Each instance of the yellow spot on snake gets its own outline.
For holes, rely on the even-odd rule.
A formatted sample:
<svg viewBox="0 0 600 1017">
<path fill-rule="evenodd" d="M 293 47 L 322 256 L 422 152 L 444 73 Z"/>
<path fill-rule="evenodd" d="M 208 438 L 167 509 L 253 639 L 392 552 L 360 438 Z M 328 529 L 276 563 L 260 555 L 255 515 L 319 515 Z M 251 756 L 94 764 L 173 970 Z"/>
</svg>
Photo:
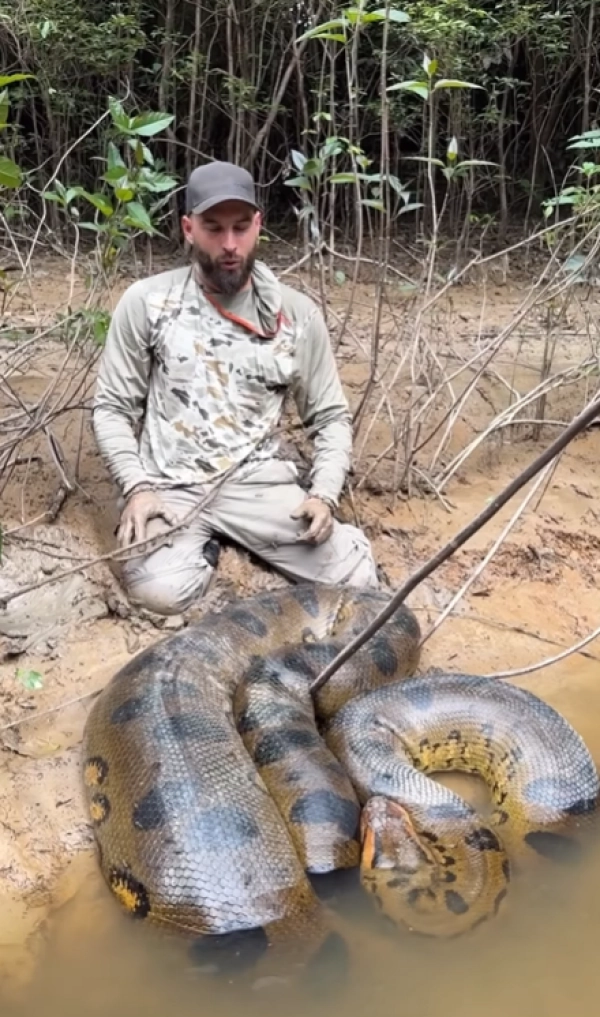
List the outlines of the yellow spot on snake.
<svg viewBox="0 0 600 1017">
<path fill-rule="evenodd" d="M 89 758 L 84 769 L 84 781 L 87 787 L 97 787 L 101 785 L 107 777 L 108 767 L 105 761 L 100 757 Z"/>
<path fill-rule="evenodd" d="M 144 918 L 149 913 L 150 906 L 148 895 L 143 885 L 125 870 L 113 869 L 110 874 L 109 883 L 112 891 L 128 913 L 139 918 Z"/>
</svg>

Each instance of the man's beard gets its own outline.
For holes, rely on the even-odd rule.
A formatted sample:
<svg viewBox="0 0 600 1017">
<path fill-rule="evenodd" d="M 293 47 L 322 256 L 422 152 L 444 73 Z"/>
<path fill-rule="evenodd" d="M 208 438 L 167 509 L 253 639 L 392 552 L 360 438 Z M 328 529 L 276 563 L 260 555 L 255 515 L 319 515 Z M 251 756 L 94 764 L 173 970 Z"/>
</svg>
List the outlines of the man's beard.
<svg viewBox="0 0 600 1017">
<path fill-rule="evenodd" d="M 232 296 L 239 292 L 247 283 L 251 275 L 257 257 L 257 245 L 251 252 L 235 269 L 228 269 L 224 267 L 206 253 L 194 245 L 191 252 L 192 261 L 201 269 L 203 279 L 211 289 L 226 296 Z"/>
</svg>

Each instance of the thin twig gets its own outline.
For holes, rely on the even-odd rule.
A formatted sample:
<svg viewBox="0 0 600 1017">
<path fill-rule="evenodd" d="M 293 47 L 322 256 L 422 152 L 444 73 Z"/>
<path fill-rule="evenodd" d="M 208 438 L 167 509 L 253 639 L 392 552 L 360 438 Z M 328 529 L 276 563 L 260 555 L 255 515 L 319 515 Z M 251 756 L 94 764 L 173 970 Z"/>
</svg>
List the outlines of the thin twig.
<svg viewBox="0 0 600 1017">
<path fill-rule="evenodd" d="M 522 515 L 539 488 L 543 483 L 548 475 L 555 469 L 558 462 L 558 458 L 550 462 L 539 474 L 531 488 L 498 536 L 484 557 L 465 582 L 460 588 L 427 633 L 421 640 L 421 647 L 428 641 L 463 597 L 475 581 L 479 577 Z"/>
<path fill-rule="evenodd" d="M 543 660 L 537 663 L 521 668 L 503 672 L 498 672 L 484 676 L 498 679 L 503 679 L 510 678 L 535 672 L 558 662 L 576 653 L 591 642 L 600 636 L 600 626 L 590 634 L 578 642 L 557 655 Z"/>
</svg>

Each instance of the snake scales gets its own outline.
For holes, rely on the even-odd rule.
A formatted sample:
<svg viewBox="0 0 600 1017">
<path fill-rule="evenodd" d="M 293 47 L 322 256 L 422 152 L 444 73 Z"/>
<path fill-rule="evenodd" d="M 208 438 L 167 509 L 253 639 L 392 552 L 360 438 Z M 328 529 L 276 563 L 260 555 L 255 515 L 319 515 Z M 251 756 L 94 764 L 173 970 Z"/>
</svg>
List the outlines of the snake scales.
<svg viewBox="0 0 600 1017">
<path fill-rule="evenodd" d="M 435 936 L 462 933 L 495 914 L 506 893 L 514 860 L 532 856 L 572 853 L 580 847 L 579 835 L 597 809 L 599 783 L 595 765 L 581 738 L 556 711 L 531 694 L 502 682 L 458 674 L 410 677 L 418 664 L 419 625 L 405 606 L 310 700 L 309 681 L 378 611 L 387 597 L 381 592 L 301 585 L 240 600 L 137 655 L 114 676 L 94 703 L 85 729 L 83 767 L 87 800 L 105 880 L 125 908 L 136 917 L 194 935 L 259 932 L 267 942 L 308 940 L 323 924 L 323 909 L 306 875 L 361 865 L 362 884 L 392 921 Z M 445 769 L 479 774 L 489 785 L 493 806 L 486 821 L 462 798 L 427 775 Z"/>
</svg>

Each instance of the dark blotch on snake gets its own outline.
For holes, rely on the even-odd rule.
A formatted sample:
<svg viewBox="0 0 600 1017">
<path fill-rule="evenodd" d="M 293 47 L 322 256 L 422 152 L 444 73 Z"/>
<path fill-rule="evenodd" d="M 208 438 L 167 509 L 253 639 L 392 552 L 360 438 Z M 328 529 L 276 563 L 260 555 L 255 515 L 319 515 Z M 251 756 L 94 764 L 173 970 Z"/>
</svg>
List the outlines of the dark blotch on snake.
<svg viewBox="0 0 600 1017">
<path fill-rule="evenodd" d="M 214 743 L 227 741 L 230 736 L 229 730 L 215 723 L 212 719 L 195 714 L 181 713 L 166 717 L 154 726 L 153 733 L 156 740 L 160 741 L 174 739 L 178 741 L 194 741 Z"/>
<path fill-rule="evenodd" d="M 157 829 L 164 825 L 167 819 L 167 815 L 162 794 L 158 788 L 154 787 L 138 802 L 134 805 L 132 820 L 134 827 L 141 830 L 148 830 Z"/>
<path fill-rule="evenodd" d="M 310 663 L 311 667 L 320 669 L 330 663 L 337 655 L 342 646 L 334 643 L 316 642 L 318 643 L 307 643 L 303 645 L 302 652 L 306 657 Z M 315 672 L 311 672 L 309 676 Z"/>
<path fill-rule="evenodd" d="M 149 707 L 151 701 L 146 697 L 130 697 L 113 710 L 111 714 L 111 723 L 116 724 L 123 724 L 131 721 L 144 714 Z"/>
<path fill-rule="evenodd" d="M 281 658 L 283 666 L 290 671 L 311 680 L 316 676 L 316 670 L 311 660 L 306 657 L 306 650 L 311 644 L 306 644 L 306 649 L 298 651 L 292 650 L 284 653 Z"/>
<path fill-rule="evenodd" d="M 253 840 L 259 836 L 260 831 L 256 822 L 250 814 L 238 806 L 217 805 L 202 810 L 194 819 L 190 829 L 201 845 L 202 850 L 217 851 L 237 848 Z"/>
<path fill-rule="evenodd" d="M 582 815 L 592 812 L 596 809 L 598 802 L 597 796 L 593 798 L 582 798 L 575 801 L 564 809 L 565 813 L 572 815 Z"/>
<path fill-rule="evenodd" d="M 278 762 L 300 749 L 307 749 L 318 746 L 321 742 L 316 732 L 301 730 L 292 729 L 288 730 L 280 730 L 267 732 L 256 745 L 252 753 L 253 759 L 259 767 Z"/>
<path fill-rule="evenodd" d="M 428 710 L 434 705 L 435 687 L 435 683 L 432 679 L 430 684 L 426 683 L 421 676 L 414 681 L 409 678 L 399 686 L 399 695 L 410 703 L 410 705 L 419 710 Z"/>
<path fill-rule="evenodd" d="M 192 964 L 200 970 L 204 968 L 207 972 L 228 975 L 239 973 L 255 966 L 269 946 L 267 934 L 263 928 L 255 928 L 212 936 L 200 937 L 194 941 L 189 950 L 189 954 Z"/>
<path fill-rule="evenodd" d="M 577 803 L 573 801 L 575 789 L 559 775 L 554 776 L 550 775 L 543 777 L 536 778 L 528 782 L 523 791 L 524 795 L 528 801 L 559 809 L 566 809 L 570 802 Z"/>
<path fill-rule="evenodd" d="M 308 793 L 294 803 L 290 811 L 290 820 L 294 823 L 310 825 L 326 823 L 336 824 L 340 832 L 346 837 L 353 838 L 357 835 L 360 815 L 360 808 L 357 802 L 347 799 L 328 790 L 321 789 Z"/>
<path fill-rule="evenodd" d="M 525 835 L 524 840 L 540 856 L 551 859 L 557 862 L 564 862 L 568 863 L 578 861 L 581 856 L 581 846 L 567 837 L 548 831 L 531 831 Z"/>
<path fill-rule="evenodd" d="M 447 890 L 444 895 L 445 899 L 446 907 L 455 914 L 457 915 L 466 913 L 469 909 L 468 904 L 460 894 L 453 890 Z"/>
<path fill-rule="evenodd" d="M 397 876 L 388 881 L 386 885 L 388 889 L 396 889 L 401 888 L 406 885 L 407 877 Z"/>
<path fill-rule="evenodd" d="M 259 606 L 273 614 L 275 616 L 281 616 L 282 612 L 282 606 L 276 596 L 271 592 L 267 592 L 256 597 L 255 603 Z"/>
<path fill-rule="evenodd" d="M 310 616 L 314 618 L 318 618 L 320 614 L 320 607 L 318 598 L 312 586 L 306 585 L 300 585 L 290 589 L 291 595 Z"/>
<path fill-rule="evenodd" d="M 472 813 L 468 805 L 459 801 L 454 802 L 445 802 L 438 805 L 432 805 L 427 808 L 427 815 L 433 819 L 439 820 L 448 819 L 463 819 L 468 817 Z"/>
<path fill-rule="evenodd" d="M 370 654 L 373 662 L 382 675 L 390 677 L 397 672 L 398 666 L 398 658 L 394 649 L 385 635 L 379 635 L 374 638 L 370 645 Z"/>
<path fill-rule="evenodd" d="M 228 618 L 235 623 L 254 635 L 261 637 L 267 636 L 268 630 L 267 626 L 262 619 L 248 610 L 239 607 L 235 607 L 228 611 Z"/>
<path fill-rule="evenodd" d="M 499 840 L 492 831 L 483 827 L 474 830 L 465 837 L 465 843 L 469 846 L 483 852 L 484 851 L 492 850 L 497 851 L 501 850 L 501 846 Z"/>
<path fill-rule="evenodd" d="M 163 676 L 160 680 L 160 685 L 161 693 L 166 696 L 185 696 L 197 694 L 197 688 L 194 684 L 183 679 L 180 679 L 176 676 Z"/>
</svg>

